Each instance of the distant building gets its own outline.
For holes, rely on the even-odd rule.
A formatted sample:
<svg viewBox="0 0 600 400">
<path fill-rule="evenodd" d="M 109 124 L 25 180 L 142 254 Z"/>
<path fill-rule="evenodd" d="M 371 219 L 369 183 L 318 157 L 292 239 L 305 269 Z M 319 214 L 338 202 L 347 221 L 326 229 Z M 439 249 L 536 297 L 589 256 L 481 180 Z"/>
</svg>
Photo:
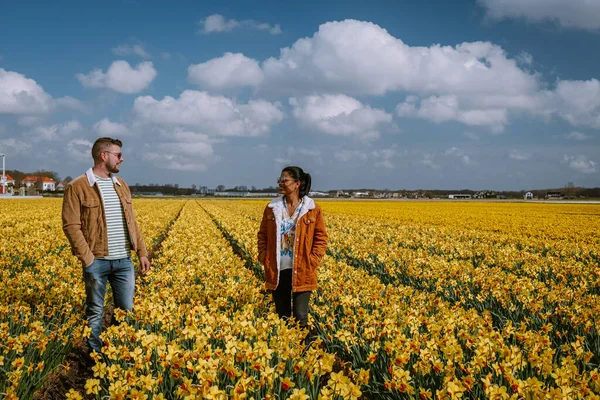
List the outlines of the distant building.
<svg viewBox="0 0 600 400">
<path fill-rule="evenodd" d="M 470 199 L 472 198 L 471 194 L 449 194 L 448 197 L 450 199 Z"/>
<path fill-rule="evenodd" d="M 533 193 L 531 192 L 526 192 L 524 196 L 524 199 L 527 200 L 532 200 L 533 198 Z"/>
<path fill-rule="evenodd" d="M 347 198 L 351 197 L 350 194 L 341 190 L 337 190 L 334 195 L 334 197 L 339 198 Z"/>
<path fill-rule="evenodd" d="M 476 199 L 495 198 L 497 198 L 497 196 L 496 192 L 485 190 L 483 191 L 482 191 L 475 193 L 472 197 Z"/>
<path fill-rule="evenodd" d="M 564 198 L 564 194 L 560 192 L 548 192 L 546 195 L 546 199 L 553 199 L 555 200 Z"/>
<path fill-rule="evenodd" d="M 28 175 L 21 181 L 21 185 L 27 188 L 31 187 L 35 187 L 39 190 L 46 191 L 54 191 L 56 190 L 55 186 L 56 182 L 52 178 L 40 176 L 34 176 Z"/>
<path fill-rule="evenodd" d="M 15 181 L 9 174 L 5 174 L 4 177 L 5 181 L 4 182 L 0 182 L 0 194 L 11 193 L 14 187 Z M 0 180 L 2 180 L 2 178 L 0 175 Z"/>
</svg>

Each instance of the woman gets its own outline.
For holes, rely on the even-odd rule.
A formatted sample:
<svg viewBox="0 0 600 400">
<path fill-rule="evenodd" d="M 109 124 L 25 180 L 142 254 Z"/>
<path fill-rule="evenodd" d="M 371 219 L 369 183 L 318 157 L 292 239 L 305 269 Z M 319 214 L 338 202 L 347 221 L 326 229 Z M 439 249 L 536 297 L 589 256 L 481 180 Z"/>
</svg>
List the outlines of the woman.
<svg viewBox="0 0 600 400">
<path fill-rule="evenodd" d="M 280 196 L 271 201 L 265 208 L 258 236 L 258 259 L 264 265 L 266 288 L 272 292 L 277 314 L 284 319 L 293 315 L 302 327 L 306 327 L 308 320 L 308 306 L 311 293 L 317 286 L 317 269 L 326 250 L 328 236 L 325 227 L 321 209 L 308 195 L 311 185 L 311 176 L 300 168 L 295 166 L 289 166 L 282 170 L 278 183 Z"/>
</svg>

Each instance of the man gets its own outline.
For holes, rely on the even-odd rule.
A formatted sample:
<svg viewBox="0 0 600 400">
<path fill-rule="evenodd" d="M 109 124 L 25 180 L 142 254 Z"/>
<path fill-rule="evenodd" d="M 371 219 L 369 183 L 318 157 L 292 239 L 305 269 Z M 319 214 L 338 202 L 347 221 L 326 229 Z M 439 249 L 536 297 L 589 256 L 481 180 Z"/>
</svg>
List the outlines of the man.
<svg viewBox="0 0 600 400">
<path fill-rule="evenodd" d="M 115 307 L 127 310 L 132 310 L 135 284 L 134 267 L 131 260 L 131 250 L 136 252 L 140 261 L 142 275 L 150 269 L 148 254 L 136 220 L 129 189 L 124 180 L 115 176 L 123 160 L 121 151 L 122 141 L 105 137 L 96 140 L 92 148 L 94 166 L 68 184 L 65 189 L 62 212 L 63 230 L 71 245 L 73 254 L 82 262 L 86 296 L 86 316 L 91 333 L 88 343 L 91 351 L 101 353 L 102 343 L 99 337 L 102 331 L 102 316 L 107 280 L 111 285 Z"/>
</svg>

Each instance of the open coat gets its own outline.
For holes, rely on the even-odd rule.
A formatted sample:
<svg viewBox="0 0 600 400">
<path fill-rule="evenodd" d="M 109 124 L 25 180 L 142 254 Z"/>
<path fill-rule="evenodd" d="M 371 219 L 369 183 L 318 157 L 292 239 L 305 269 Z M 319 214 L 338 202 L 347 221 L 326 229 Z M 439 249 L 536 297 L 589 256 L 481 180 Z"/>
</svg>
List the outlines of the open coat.
<svg viewBox="0 0 600 400">
<path fill-rule="evenodd" d="M 321 208 L 309 197 L 305 195 L 296 227 L 294 250 L 292 287 L 294 292 L 312 291 L 317 288 L 317 269 L 326 251 L 328 235 L 326 231 Z M 264 265 L 266 289 L 275 290 L 279 284 L 280 262 L 281 232 L 282 214 L 285 206 L 282 195 L 272 200 L 265 208 L 258 235 L 258 259 Z"/>
</svg>

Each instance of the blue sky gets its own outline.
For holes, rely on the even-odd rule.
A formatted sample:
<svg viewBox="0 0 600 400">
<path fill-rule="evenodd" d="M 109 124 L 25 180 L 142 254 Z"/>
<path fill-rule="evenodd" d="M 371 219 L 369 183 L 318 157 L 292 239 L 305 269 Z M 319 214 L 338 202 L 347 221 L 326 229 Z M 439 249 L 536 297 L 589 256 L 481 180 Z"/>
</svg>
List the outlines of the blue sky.
<svg viewBox="0 0 600 400">
<path fill-rule="evenodd" d="M 324 189 L 367 187 L 397 189 L 528 189 L 561 187 L 570 182 L 585 187 L 600 187 L 600 2 L 583 0 L 347 1 L 186 1 L 129 1 L 103 2 L 3 2 L 0 19 L 0 153 L 6 153 L 7 168 L 28 171 L 40 169 L 56 170 L 61 176 L 77 176 L 91 165 L 90 147 L 98 136 L 120 137 L 125 157 L 120 176 L 133 183 L 166 183 L 263 187 L 274 185 L 282 166 L 299 165 L 313 176 L 313 188 Z"/>
</svg>

